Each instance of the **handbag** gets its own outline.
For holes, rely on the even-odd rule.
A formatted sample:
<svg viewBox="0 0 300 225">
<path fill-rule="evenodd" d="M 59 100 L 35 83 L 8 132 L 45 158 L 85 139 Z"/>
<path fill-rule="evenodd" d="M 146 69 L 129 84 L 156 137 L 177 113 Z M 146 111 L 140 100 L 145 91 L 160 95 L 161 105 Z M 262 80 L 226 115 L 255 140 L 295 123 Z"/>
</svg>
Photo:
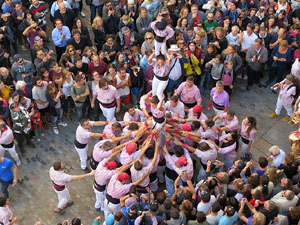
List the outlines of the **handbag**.
<svg viewBox="0 0 300 225">
<path fill-rule="evenodd" d="M 92 0 L 86 0 L 86 5 L 92 5 Z"/>
</svg>

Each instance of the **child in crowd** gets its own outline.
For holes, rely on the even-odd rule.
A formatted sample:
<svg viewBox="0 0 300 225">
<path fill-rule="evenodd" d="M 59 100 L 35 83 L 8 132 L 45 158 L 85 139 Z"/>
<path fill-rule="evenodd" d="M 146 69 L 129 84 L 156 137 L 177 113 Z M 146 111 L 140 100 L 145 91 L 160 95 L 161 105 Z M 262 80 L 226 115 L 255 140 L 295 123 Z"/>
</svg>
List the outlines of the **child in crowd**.
<svg viewBox="0 0 300 225">
<path fill-rule="evenodd" d="M 224 67 L 222 75 L 222 80 L 224 84 L 224 88 L 226 92 L 230 95 L 232 94 L 233 84 L 234 75 L 232 74 L 234 73 L 233 66 L 233 61 L 231 60 L 227 60 L 224 66 Z"/>
<path fill-rule="evenodd" d="M 134 42 L 134 30 L 135 28 L 134 23 L 133 23 L 128 15 L 123 15 L 120 20 L 119 26 L 120 42 L 121 46 L 123 46 L 125 42 L 125 39 L 128 38 L 129 35 L 130 37 L 129 39 L 132 41 L 130 42 Z M 129 28 L 129 32 L 128 29 L 123 29 L 123 27 L 125 27 Z"/>
<path fill-rule="evenodd" d="M 222 61 L 222 58 L 220 54 L 218 54 L 208 62 L 205 65 L 207 75 L 205 77 L 212 81 L 210 83 L 211 85 L 209 86 L 213 87 L 215 86 L 217 81 L 221 80 L 222 76 L 222 73 L 224 65 Z M 210 79 L 211 78 L 213 79 Z"/>
</svg>

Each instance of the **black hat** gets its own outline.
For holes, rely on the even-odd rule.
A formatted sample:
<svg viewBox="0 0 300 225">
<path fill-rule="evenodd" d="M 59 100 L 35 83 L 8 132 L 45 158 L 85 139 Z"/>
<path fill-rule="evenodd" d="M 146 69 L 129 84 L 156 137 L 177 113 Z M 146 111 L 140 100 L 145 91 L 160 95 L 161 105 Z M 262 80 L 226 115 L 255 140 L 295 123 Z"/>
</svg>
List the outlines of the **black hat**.
<svg viewBox="0 0 300 225">
<path fill-rule="evenodd" d="M 161 22 L 156 22 L 156 24 L 155 25 L 158 30 L 164 30 L 166 28 L 167 24 L 167 20 L 164 18 L 162 18 Z"/>
</svg>

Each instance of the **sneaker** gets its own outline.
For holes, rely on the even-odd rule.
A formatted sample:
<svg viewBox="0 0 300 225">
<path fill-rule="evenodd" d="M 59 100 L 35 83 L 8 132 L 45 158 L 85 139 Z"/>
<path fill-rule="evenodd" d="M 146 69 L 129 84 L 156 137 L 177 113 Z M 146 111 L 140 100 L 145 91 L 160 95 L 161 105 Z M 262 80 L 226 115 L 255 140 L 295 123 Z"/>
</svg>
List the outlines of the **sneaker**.
<svg viewBox="0 0 300 225">
<path fill-rule="evenodd" d="M 57 127 L 53 127 L 53 129 L 54 133 L 58 135 L 59 133 L 59 131 Z"/>
<path fill-rule="evenodd" d="M 288 116 L 286 116 L 281 120 L 286 121 L 290 119 L 290 116 L 286 115 Z"/>
<path fill-rule="evenodd" d="M 41 133 L 42 138 L 44 136 L 46 135 L 43 133 Z"/>
<path fill-rule="evenodd" d="M 19 160 L 16 162 L 17 166 L 20 166 L 21 165 L 21 161 Z"/>
<path fill-rule="evenodd" d="M 39 138 L 38 137 L 37 142 L 40 142 L 42 140 Z"/>
<path fill-rule="evenodd" d="M 67 126 L 67 123 L 60 121 L 62 122 L 58 122 L 58 125 L 65 127 Z"/>
<path fill-rule="evenodd" d="M 91 169 L 87 167 L 84 169 L 81 170 L 84 171 L 86 173 L 90 173 L 91 171 Z"/>
<path fill-rule="evenodd" d="M 268 116 L 271 118 L 273 118 L 279 116 L 274 112 Z"/>
<path fill-rule="evenodd" d="M 82 12 L 80 13 L 81 17 L 85 18 L 84 17 L 86 16 L 84 12 Z"/>
</svg>

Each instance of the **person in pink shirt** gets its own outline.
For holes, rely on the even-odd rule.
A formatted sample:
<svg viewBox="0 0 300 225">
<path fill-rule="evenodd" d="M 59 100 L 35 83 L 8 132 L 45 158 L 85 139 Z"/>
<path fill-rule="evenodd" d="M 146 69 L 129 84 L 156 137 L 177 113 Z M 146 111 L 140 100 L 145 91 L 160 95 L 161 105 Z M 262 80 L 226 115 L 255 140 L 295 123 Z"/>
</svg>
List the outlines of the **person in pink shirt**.
<svg viewBox="0 0 300 225">
<path fill-rule="evenodd" d="M 172 95 L 174 96 L 171 96 L 170 100 L 166 102 L 165 106 L 167 111 L 171 112 L 172 114 L 172 118 L 178 119 L 176 118 L 181 118 L 183 119 L 185 115 L 184 108 L 184 104 L 180 101 L 179 100 L 178 96 Z"/>
<path fill-rule="evenodd" d="M 93 171 L 87 174 L 81 175 L 71 175 L 64 173 L 64 171 L 65 165 L 61 162 L 55 162 L 49 171 L 50 178 L 52 182 L 53 190 L 57 193 L 59 202 L 57 207 L 53 210 L 55 211 L 53 212 L 60 213 L 67 207 L 73 204 L 73 202 L 71 199 L 70 194 L 67 188 L 66 189 L 66 184 L 72 180 L 79 180 L 92 175 L 96 172 Z"/>
<path fill-rule="evenodd" d="M 93 97 L 91 102 L 91 106 L 92 110 L 95 106 L 94 103 L 96 98 L 98 99 L 100 108 L 101 108 L 103 115 L 106 119 L 108 121 L 116 121 L 115 117 L 114 116 L 115 112 L 118 113 L 120 112 L 121 103 L 120 98 L 120 96 L 116 88 L 111 85 L 109 85 L 107 80 L 103 78 L 99 81 L 99 83 L 94 92 L 93 93 Z"/>
<path fill-rule="evenodd" d="M 7 225 L 12 225 L 16 223 L 18 219 L 17 216 L 12 217 L 14 216 L 13 215 L 12 211 L 9 208 L 9 203 L 10 199 L 3 196 L 4 197 L 0 197 L 0 224 Z"/>
<path fill-rule="evenodd" d="M 116 151 L 109 156 L 110 157 L 105 158 L 98 164 L 94 177 L 93 189 L 96 196 L 95 209 L 98 210 L 104 211 L 104 205 L 103 203 L 105 198 L 106 192 L 106 186 L 108 183 L 111 177 L 116 174 L 116 173 L 115 169 L 117 165 L 116 162 L 112 160 L 112 159 L 120 152 Z"/>
<path fill-rule="evenodd" d="M 231 110 L 227 111 L 227 112 L 216 115 L 213 119 L 213 121 L 222 120 L 224 125 L 221 125 L 220 127 L 220 131 L 230 132 L 233 131 L 237 131 L 238 129 L 238 123 L 239 125 L 238 119 L 235 115 L 235 112 Z"/>
<path fill-rule="evenodd" d="M 180 98 L 181 100 L 188 109 L 192 108 L 196 105 L 201 105 L 201 100 L 202 102 L 200 91 L 198 87 L 194 84 L 194 77 L 192 76 L 188 76 L 185 82 L 184 82 L 176 89 L 174 94 L 181 97 Z"/>
<path fill-rule="evenodd" d="M 219 138 L 220 144 L 219 146 L 214 143 L 216 148 L 218 151 L 218 153 L 224 155 L 222 162 L 224 162 L 225 166 L 228 168 L 232 166 L 236 158 L 238 149 L 238 137 L 237 132 L 229 132 L 228 134 L 224 135 Z M 226 167 L 225 170 L 226 172 Z"/>
<path fill-rule="evenodd" d="M 296 93 L 296 85 L 293 83 L 296 82 L 295 77 L 292 75 L 287 75 L 285 79 L 279 83 L 276 83 L 273 87 L 274 90 L 280 86 L 280 90 L 279 95 L 277 100 L 275 112 L 274 112 L 268 116 L 272 118 L 279 116 L 282 108 L 283 107 L 285 108 L 287 112 L 287 116 L 286 116 L 282 119 L 285 121 L 289 120 L 293 112 L 293 108 L 292 104 L 294 100 Z"/>
<path fill-rule="evenodd" d="M 130 138 L 131 134 L 132 133 L 128 133 L 124 134 L 122 132 L 123 128 L 131 124 L 136 122 L 116 122 L 110 123 L 106 122 L 107 125 L 105 127 L 103 131 L 103 139 L 110 139 L 115 143 L 117 143 L 127 138 Z M 122 137 L 121 135 L 122 133 Z"/>
<path fill-rule="evenodd" d="M 124 115 L 123 121 L 136 121 L 134 122 L 145 121 L 146 119 L 144 113 L 139 109 L 135 109 L 134 105 L 130 104 L 126 105 L 126 111 Z"/>
<path fill-rule="evenodd" d="M 120 163 L 123 165 L 125 165 L 129 163 L 133 160 L 137 158 L 141 152 L 141 150 L 138 150 L 137 152 L 137 144 L 134 142 L 130 142 L 128 143 L 127 143 L 120 154 Z"/>
<path fill-rule="evenodd" d="M 99 133 L 95 133 L 91 132 L 91 127 L 94 126 L 101 126 L 106 124 L 106 122 L 104 121 L 90 121 L 86 119 L 82 119 L 79 126 L 77 127 L 76 132 L 76 136 L 74 142 L 74 146 L 79 156 L 82 170 L 88 173 L 90 170 L 87 166 L 87 157 L 88 143 L 90 139 L 90 137 L 95 137 L 102 138 L 104 134 Z"/>
<path fill-rule="evenodd" d="M 250 153 L 251 147 L 257 134 L 257 130 L 256 125 L 257 123 L 255 118 L 250 116 L 248 117 L 247 117 L 242 121 L 240 134 L 241 138 L 242 146 L 240 155 L 242 156 L 246 154 L 246 153 Z"/>
<path fill-rule="evenodd" d="M 159 150 L 160 144 L 159 140 L 156 140 L 155 147 L 155 152 L 152 161 L 146 165 L 144 165 L 142 160 L 141 159 L 144 152 L 142 152 L 136 162 L 132 165 L 130 169 L 131 175 L 131 180 L 134 182 L 138 180 L 140 178 L 144 176 L 144 174 L 148 173 L 148 171 L 153 171 L 155 165 L 159 154 Z M 148 187 L 150 183 L 150 178 L 148 175 L 137 187 L 137 192 L 140 193 L 147 193 L 146 187 Z M 149 145 L 146 144 L 146 146 L 145 150 L 147 150 L 149 146 Z"/>
<path fill-rule="evenodd" d="M 158 129 L 162 128 L 165 123 L 165 116 L 166 108 L 167 107 L 163 106 L 164 98 L 164 96 L 159 100 L 158 96 L 153 96 L 151 100 L 151 108 L 152 118 L 152 122 L 154 125 L 156 129 Z"/>
<path fill-rule="evenodd" d="M 94 145 L 94 148 L 91 156 L 90 163 L 91 169 L 96 170 L 97 167 L 100 162 L 104 159 L 108 157 L 117 152 L 118 153 L 120 152 L 122 148 L 126 145 L 126 143 L 116 146 L 118 147 L 113 148 L 113 144 L 111 140 L 109 140 L 105 139 L 98 142 Z"/>
<path fill-rule="evenodd" d="M 197 105 L 192 108 L 188 110 L 188 119 L 193 119 L 206 120 L 209 118 L 203 113 L 202 108 L 202 106 L 201 105 Z"/>
<path fill-rule="evenodd" d="M 209 140 L 215 141 L 218 140 L 218 135 L 217 130 L 214 126 L 214 121 L 210 119 L 203 121 L 201 121 L 202 129 L 204 131 L 197 132 L 199 133 L 193 132 L 183 132 L 182 135 L 187 137 L 190 139 L 192 139 L 191 135 L 192 136 L 199 137 L 199 138 Z M 190 134 L 191 136 L 189 136 Z"/>
<path fill-rule="evenodd" d="M 150 169 L 145 175 L 135 182 L 129 183 L 130 177 L 127 173 L 123 172 L 119 174 L 116 174 L 112 176 L 108 184 L 106 197 L 104 201 L 104 211 L 105 219 L 111 213 L 116 213 L 116 212 L 121 210 L 120 201 L 120 199 L 126 195 L 129 191 L 130 187 L 134 185 L 136 186 L 137 185 L 145 179 L 150 173 Z M 122 171 L 126 170 L 129 167 L 126 165 L 127 168 L 123 169 L 121 166 L 122 170 Z"/>
<path fill-rule="evenodd" d="M 171 59 L 167 51 L 166 56 L 166 57 L 163 55 L 159 55 L 154 59 L 153 60 L 154 54 L 153 52 L 148 58 L 148 61 L 149 65 L 153 66 L 153 73 L 154 77 L 152 83 L 152 95 L 154 96 L 158 96 L 159 99 L 161 99 L 163 95 L 163 93 L 168 84 L 169 78 L 169 74 L 171 62 Z"/>
<path fill-rule="evenodd" d="M 151 103 L 152 95 L 152 91 L 149 92 L 141 97 L 140 100 L 140 108 L 143 112 L 147 118 L 147 119 L 151 118 L 151 115 L 149 115 L 149 112 L 151 112 Z"/>
<path fill-rule="evenodd" d="M 3 120 L 0 120 L 0 157 L 3 157 L 5 153 L 6 149 L 10 154 L 11 156 L 15 161 L 18 167 L 19 166 L 21 165 L 21 162 L 17 153 L 15 149 L 15 145 L 13 141 L 14 140 L 14 136 L 12 131 L 6 124 Z"/>
<path fill-rule="evenodd" d="M 155 46 L 155 54 L 156 56 L 160 54 L 160 51 L 164 56 L 166 53 L 166 41 L 171 38 L 174 34 L 174 30 L 170 27 L 167 26 L 167 21 L 163 16 L 159 15 L 158 15 L 155 22 L 154 20 L 150 25 L 154 32 L 156 36 L 155 37 L 155 42 L 154 40 Z"/>
</svg>

